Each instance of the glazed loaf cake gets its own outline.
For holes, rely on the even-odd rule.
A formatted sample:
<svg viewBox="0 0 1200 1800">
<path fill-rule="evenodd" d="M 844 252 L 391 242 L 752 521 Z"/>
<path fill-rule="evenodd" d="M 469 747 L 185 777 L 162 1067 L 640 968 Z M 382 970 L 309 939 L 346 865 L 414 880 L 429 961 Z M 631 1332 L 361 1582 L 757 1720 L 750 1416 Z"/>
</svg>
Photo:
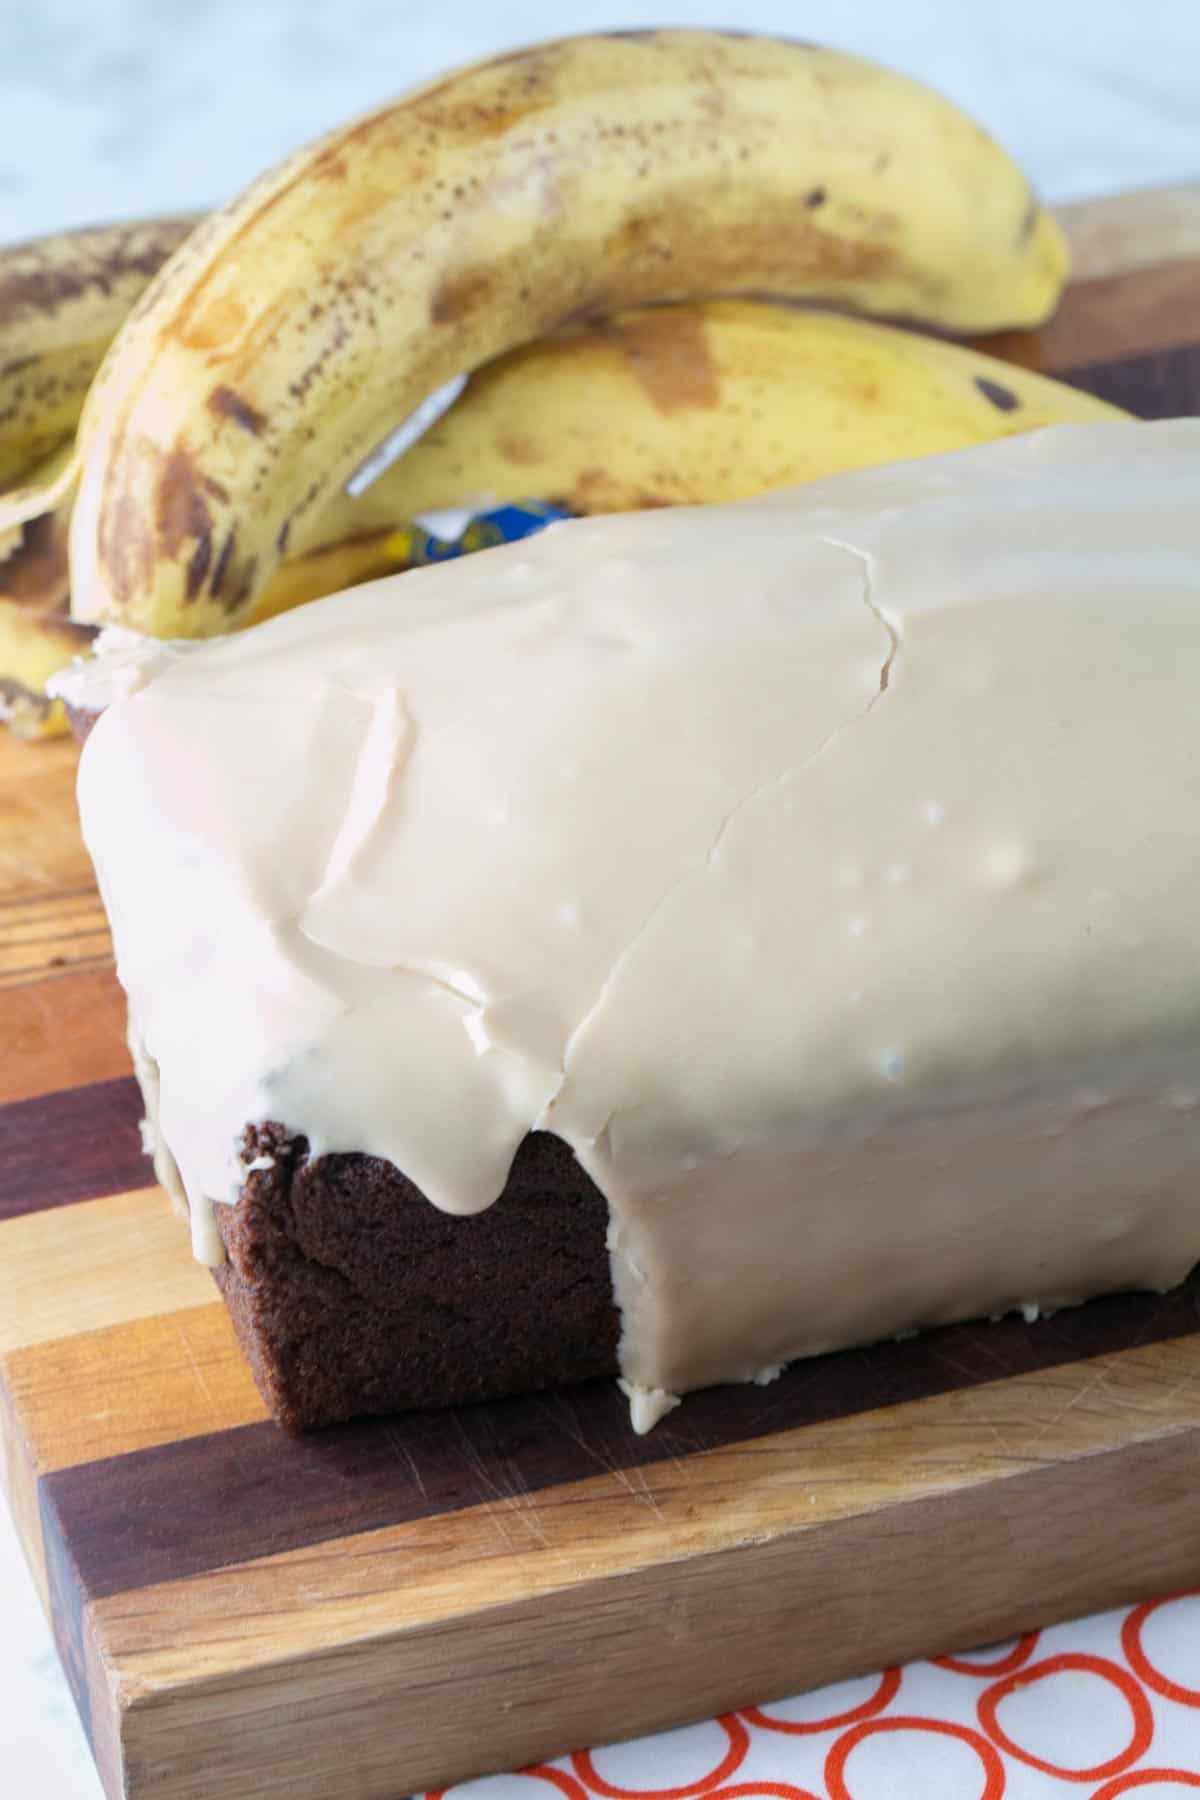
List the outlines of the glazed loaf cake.
<svg viewBox="0 0 1200 1800">
<path fill-rule="evenodd" d="M 71 697 L 105 709 L 81 757 L 80 809 L 109 913 L 161 1175 L 187 1201 L 196 1253 L 213 1264 L 264 1395 L 287 1425 L 474 1398 L 618 1371 L 643 1430 L 689 1388 L 770 1377 L 791 1359 L 964 1317 L 1053 1308 L 1121 1287 L 1169 1287 L 1200 1258 L 1200 765 L 1200 421 L 1058 430 L 731 506 L 566 523 L 533 541 L 322 600 L 230 640 L 102 656 Z"/>
</svg>

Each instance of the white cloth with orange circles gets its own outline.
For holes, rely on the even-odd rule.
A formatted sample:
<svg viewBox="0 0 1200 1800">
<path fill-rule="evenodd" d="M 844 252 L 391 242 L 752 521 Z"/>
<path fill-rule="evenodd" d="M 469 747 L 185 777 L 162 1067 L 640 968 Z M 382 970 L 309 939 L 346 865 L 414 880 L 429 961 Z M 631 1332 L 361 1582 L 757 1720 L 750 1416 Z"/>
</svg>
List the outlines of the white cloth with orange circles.
<svg viewBox="0 0 1200 1800">
<path fill-rule="evenodd" d="M 969 1656 L 918 1663 L 658 1736 L 575 1755 L 516 1774 L 467 1783 L 445 1791 L 446 1800 L 549 1800 L 548 1787 L 567 1800 L 831 1800 L 1068 1800 L 1109 1800 L 1133 1792 L 1142 1800 L 1175 1800 L 1200 1789 L 1200 1597 L 1199 1592 L 1109 1613 L 1037 1633 Z"/>
</svg>

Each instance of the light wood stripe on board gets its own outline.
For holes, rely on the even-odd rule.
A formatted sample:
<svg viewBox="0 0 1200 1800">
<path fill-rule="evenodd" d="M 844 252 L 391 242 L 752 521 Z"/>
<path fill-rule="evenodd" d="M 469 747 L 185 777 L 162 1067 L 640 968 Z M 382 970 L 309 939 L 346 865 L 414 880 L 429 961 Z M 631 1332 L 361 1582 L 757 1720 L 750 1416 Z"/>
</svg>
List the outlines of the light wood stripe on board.
<svg viewBox="0 0 1200 1800">
<path fill-rule="evenodd" d="M 92 1332 L 127 1321 L 212 1302 L 213 1289 L 210 1273 L 192 1260 L 186 1229 L 161 1190 L 153 1186 L 47 1211 L 32 1212 L 0 1222 L 0 1356 L 40 1343 Z M 98 1368 L 95 1379 L 103 1381 L 103 1368 Z"/>
<path fill-rule="evenodd" d="M 12 1351 L 5 1360 L 4 1382 L 25 1436 L 36 1448 L 40 1473 L 111 1456 L 117 1444 L 121 1454 L 267 1420 L 267 1412 L 236 1340 L 229 1316 L 210 1282 L 208 1303 L 137 1319 Z"/>
</svg>

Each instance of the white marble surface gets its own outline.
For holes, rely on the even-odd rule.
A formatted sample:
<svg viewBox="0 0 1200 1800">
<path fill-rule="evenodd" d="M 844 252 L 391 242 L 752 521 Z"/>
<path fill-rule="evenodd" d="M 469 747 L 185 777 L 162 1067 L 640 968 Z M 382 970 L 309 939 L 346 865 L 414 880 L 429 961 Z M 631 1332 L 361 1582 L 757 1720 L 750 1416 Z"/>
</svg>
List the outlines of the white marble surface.
<svg viewBox="0 0 1200 1800">
<path fill-rule="evenodd" d="M 92 220 L 202 207 L 223 198 L 293 144 L 453 62 L 563 31 L 674 20 L 790 31 L 874 55 L 938 84 L 1003 138 L 1051 200 L 1200 176 L 1200 0 L 905 0 L 773 0 L 579 1 L 566 7 L 525 0 L 509 4 L 403 4 L 396 0 L 217 0 L 0 0 L 0 242 Z M 95 1800 L 100 1791 L 9 1521 L 0 1513 L 0 1793 L 68 1800 Z"/>
<path fill-rule="evenodd" d="M 441 0 L 200 0 L 0 0 L 0 242 L 80 222 L 205 206 L 225 197 L 293 144 L 457 61 L 564 31 L 671 20 L 789 31 L 875 56 L 936 83 L 997 133 L 1029 169 L 1047 196 L 1055 200 L 1200 175 L 1200 7 L 1195 0 L 770 0 L 580 0 L 557 6 L 542 0 Z"/>
<path fill-rule="evenodd" d="M 0 1792 L 21 1800 L 44 1794 L 47 1800 L 99 1800 L 101 1788 L 42 1612 L 7 1513 L 0 1500 Z"/>
</svg>

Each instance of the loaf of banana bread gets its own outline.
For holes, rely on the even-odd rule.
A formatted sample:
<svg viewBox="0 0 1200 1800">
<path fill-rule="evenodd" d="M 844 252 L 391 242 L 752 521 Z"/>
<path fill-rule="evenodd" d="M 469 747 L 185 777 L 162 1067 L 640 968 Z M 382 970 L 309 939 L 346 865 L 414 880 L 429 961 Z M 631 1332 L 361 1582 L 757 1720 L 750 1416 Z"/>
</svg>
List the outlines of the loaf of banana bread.
<svg viewBox="0 0 1200 1800">
<path fill-rule="evenodd" d="M 74 702 L 103 712 L 81 756 L 80 812 L 108 907 L 160 1172 L 187 1204 L 196 1253 L 214 1266 L 264 1395 L 289 1426 L 545 1386 L 616 1370 L 644 1430 L 689 1388 L 771 1378 L 789 1360 L 965 1317 L 1053 1308 L 1118 1288 L 1171 1286 L 1200 1258 L 1200 821 L 1195 670 L 1200 662 L 1200 421 L 1060 429 L 734 505 L 565 523 L 528 542 L 352 591 L 199 647 L 117 646 L 75 685 Z"/>
</svg>

